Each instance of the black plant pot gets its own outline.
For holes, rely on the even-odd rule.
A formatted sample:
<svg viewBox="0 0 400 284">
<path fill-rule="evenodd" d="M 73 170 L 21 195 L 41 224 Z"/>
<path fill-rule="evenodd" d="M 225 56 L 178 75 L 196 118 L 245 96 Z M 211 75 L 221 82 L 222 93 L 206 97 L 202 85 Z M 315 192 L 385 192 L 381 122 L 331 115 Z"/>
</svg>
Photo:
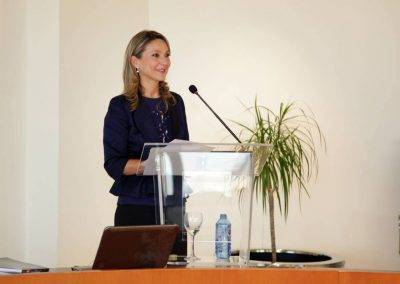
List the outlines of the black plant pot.
<svg viewBox="0 0 400 284">
<path fill-rule="evenodd" d="M 335 256 L 329 256 L 325 254 L 313 252 L 300 251 L 294 250 L 283 250 L 279 249 L 281 250 L 277 250 L 277 262 L 271 266 L 278 267 L 330 267 L 339 268 L 344 267 L 345 261 Z M 270 266 L 272 258 L 271 250 L 263 249 L 252 249 L 250 252 L 250 260 L 254 263 L 258 264 L 258 266 Z M 239 254 L 239 252 L 235 251 L 231 254 L 234 256 Z"/>
</svg>

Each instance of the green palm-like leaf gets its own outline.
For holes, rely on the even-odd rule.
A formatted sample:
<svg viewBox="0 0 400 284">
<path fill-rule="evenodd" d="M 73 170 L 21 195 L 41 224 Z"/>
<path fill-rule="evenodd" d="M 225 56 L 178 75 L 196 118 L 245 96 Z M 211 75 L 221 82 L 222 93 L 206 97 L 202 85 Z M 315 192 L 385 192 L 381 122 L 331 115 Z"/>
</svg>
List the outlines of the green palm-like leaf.
<svg viewBox="0 0 400 284">
<path fill-rule="evenodd" d="M 256 97 L 253 106 L 245 110 L 254 114 L 254 125 L 250 126 L 236 122 L 241 128 L 241 137 L 244 137 L 246 142 L 253 143 L 265 143 L 270 145 L 269 155 L 259 177 L 256 177 L 254 183 L 256 198 L 261 201 L 264 211 L 267 211 L 267 203 L 270 210 L 271 240 L 271 247 L 275 249 L 275 236 L 273 216 L 273 198 L 269 198 L 271 194 L 276 196 L 281 214 L 287 219 L 289 212 L 289 198 L 293 187 L 297 186 L 300 201 L 301 193 L 304 192 L 309 196 L 307 185 L 310 180 L 313 176 L 318 174 L 318 159 L 316 149 L 316 141 L 326 150 L 325 138 L 313 114 L 309 108 L 306 110 L 295 103 L 280 104 L 278 113 L 274 113 L 271 109 L 258 104 Z"/>
</svg>

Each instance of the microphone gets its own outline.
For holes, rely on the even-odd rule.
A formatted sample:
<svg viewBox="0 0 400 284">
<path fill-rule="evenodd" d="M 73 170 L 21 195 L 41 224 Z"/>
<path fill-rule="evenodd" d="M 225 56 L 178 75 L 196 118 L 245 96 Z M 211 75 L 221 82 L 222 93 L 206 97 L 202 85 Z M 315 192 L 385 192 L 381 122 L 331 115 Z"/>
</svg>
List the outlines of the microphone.
<svg viewBox="0 0 400 284">
<path fill-rule="evenodd" d="M 196 94 L 209 109 L 223 125 L 230 133 L 239 143 L 242 143 L 239 139 L 233 132 L 225 123 L 218 115 L 207 103 L 199 94 L 197 89 L 196 86 L 192 85 L 189 86 L 189 91 L 194 94 Z"/>
</svg>

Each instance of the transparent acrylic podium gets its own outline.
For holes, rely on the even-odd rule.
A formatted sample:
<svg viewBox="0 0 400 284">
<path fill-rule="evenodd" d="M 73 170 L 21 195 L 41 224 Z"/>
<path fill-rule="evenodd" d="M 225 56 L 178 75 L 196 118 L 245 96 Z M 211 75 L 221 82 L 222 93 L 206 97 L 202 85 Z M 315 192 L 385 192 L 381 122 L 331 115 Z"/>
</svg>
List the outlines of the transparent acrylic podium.
<svg viewBox="0 0 400 284">
<path fill-rule="evenodd" d="M 268 154 L 268 144 L 217 144 L 184 142 L 180 141 L 175 143 L 145 143 L 141 158 L 144 162 L 144 175 L 153 176 L 155 192 L 156 212 L 155 213 L 159 224 L 168 224 L 172 223 L 180 225 L 181 233 L 178 238 L 185 248 L 186 254 L 186 233 L 183 220 L 185 212 L 201 212 L 203 216 L 203 221 L 200 229 L 195 239 L 195 251 L 200 260 L 196 262 L 200 266 L 205 264 L 211 265 L 247 266 L 249 259 L 253 190 L 254 177 L 259 174 Z M 226 213 L 231 224 L 231 250 L 239 252 L 239 256 L 231 259 L 227 263 L 216 262 L 215 253 L 215 224 L 222 213 Z"/>
</svg>

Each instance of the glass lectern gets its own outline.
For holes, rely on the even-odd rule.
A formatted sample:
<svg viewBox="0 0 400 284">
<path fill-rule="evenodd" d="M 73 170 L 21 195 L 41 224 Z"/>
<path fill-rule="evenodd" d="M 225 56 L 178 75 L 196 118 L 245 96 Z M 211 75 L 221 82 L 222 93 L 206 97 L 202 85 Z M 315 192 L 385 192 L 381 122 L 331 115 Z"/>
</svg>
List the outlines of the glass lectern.
<svg viewBox="0 0 400 284">
<path fill-rule="evenodd" d="M 249 260 L 249 251 L 250 245 L 253 187 L 254 177 L 259 174 L 268 154 L 268 144 L 219 144 L 197 143 L 183 141 L 173 142 L 167 144 L 153 143 L 145 143 L 141 158 L 144 162 L 144 175 L 154 176 L 155 197 L 157 212 L 155 212 L 159 224 L 165 224 L 174 223 L 180 225 L 182 234 L 178 235 L 186 253 L 186 234 L 183 221 L 185 212 L 202 212 L 203 220 L 200 230 L 196 236 L 196 254 L 202 262 L 211 263 L 215 262 L 215 224 L 222 213 L 226 214 L 231 224 L 231 245 L 232 251 L 239 251 L 239 258 L 229 265 L 247 265 Z"/>
</svg>

